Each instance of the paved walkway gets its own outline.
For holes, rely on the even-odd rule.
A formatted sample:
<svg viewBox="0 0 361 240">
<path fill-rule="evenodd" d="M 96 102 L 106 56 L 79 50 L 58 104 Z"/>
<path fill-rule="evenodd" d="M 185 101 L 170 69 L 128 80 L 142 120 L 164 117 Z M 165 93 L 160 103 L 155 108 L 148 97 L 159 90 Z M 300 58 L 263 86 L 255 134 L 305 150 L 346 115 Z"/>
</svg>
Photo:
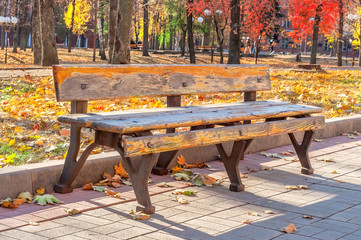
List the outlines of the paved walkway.
<svg viewBox="0 0 361 240">
<path fill-rule="evenodd" d="M 121 200 L 105 196 L 101 193 L 76 189 L 72 194 L 55 195 L 66 203 L 61 205 L 42 207 L 35 205 L 23 205 L 14 210 L 0 208 L 0 239 L 73 239 L 208 239 L 328 239 L 361 239 L 361 135 L 351 140 L 347 135 L 326 139 L 322 143 L 313 142 L 310 153 L 316 170 L 313 176 L 301 175 L 299 162 L 268 158 L 258 153 L 249 154 L 240 165 L 240 170 L 245 173 L 251 169 L 256 170 L 243 179 L 247 190 L 239 193 L 227 191 L 229 183 L 226 179 L 223 184 L 214 188 L 204 187 L 186 187 L 198 191 L 195 197 L 186 197 L 190 202 L 187 206 L 171 201 L 170 189 L 157 188 L 154 184 L 158 182 L 167 181 L 176 188 L 185 187 L 183 182 L 173 180 L 168 176 L 152 176 L 153 182 L 150 187 L 153 202 L 156 207 L 156 212 L 149 220 L 141 221 L 132 220 L 128 214 L 136 205 L 131 187 L 122 187 L 117 189 L 126 199 Z M 212 168 L 196 171 L 210 174 L 217 178 L 225 177 L 224 167 L 217 161 L 211 163 Z M 280 229 L 292 222 L 299 230 L 293 234 L 282 233 Z M 62 217 L 66 215 L 64 209 L 74 207 L 83 212 L 77 215 Z M 301 185 L 309 186 L 308 190 L 286 190 L 285 185 Z M 268 153 L 280 153 L 292 148 L 288 146 L 266 151 Z M 264 210 L 272 210 L 275 214 L 266 214 Z M 29 225 L 29 222 L 39 222 L 38 226 Z M 302 215 L 310 215 L 313 219 L 305 219 Z M 271 166 L 273 170 L 262 170 Z M 251 224 L 245 224 L 246 219 Z"/>
<path fill-rule="evenodd" d="M 41 77 L 52 76 L 52 69 L 50 68 L 38 68 L 36 69 L 31 68 L 27 69 L 4 69 L 6 70 L 0 69 L 0 78 L 19 77 L 24 77 L 25 75 L 29 75 L 35 77 Z"/>
</svg>

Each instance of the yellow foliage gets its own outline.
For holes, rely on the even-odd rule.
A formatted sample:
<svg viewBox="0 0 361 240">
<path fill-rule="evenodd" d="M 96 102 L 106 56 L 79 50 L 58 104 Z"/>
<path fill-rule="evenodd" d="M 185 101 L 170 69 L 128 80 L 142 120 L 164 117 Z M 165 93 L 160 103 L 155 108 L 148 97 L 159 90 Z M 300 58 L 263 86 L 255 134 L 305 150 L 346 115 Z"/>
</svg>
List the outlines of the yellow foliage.
<svg viewBox="0 0 361 240">
<path fill-rule="evenodd" d="M 72 32 L 75 34 L 80 35 L 84 33 L 87 29 L 87 24 L 90 18 L 90 14 L 91 8 L 88 1 L 81 0 L 77 0 L 75 1 L 74 22 Z M 66 26 L 70 29 L 72 26 L 72 22 L 73 6 L 72 2 L 70 2 L 65 13 L 64 18 Z"/>
</svg>

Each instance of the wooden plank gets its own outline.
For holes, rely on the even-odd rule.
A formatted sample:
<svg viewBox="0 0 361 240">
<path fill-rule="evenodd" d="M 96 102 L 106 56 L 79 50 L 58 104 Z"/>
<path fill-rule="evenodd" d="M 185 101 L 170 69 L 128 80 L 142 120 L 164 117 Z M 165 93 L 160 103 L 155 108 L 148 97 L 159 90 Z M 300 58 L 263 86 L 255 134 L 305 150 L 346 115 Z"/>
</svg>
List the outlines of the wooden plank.
<svg viewBox="0 0 361 240">
<path fill-rule="evenodd" d="M 261 106 L 268 106 L 268 107 L 284 105 L 290 104 L 286 102 L 264 101 L 257 101 L 259 102 L 246 103 L 242 102 L 222 104 L 213 104 L 194 106 L 172 107 L 166 108 L 162 108 L 142 109 L 121 111 L 105 112 L 82 114 L 74 114 L 59 116 L 58 119 L 61 122 L 80 126 L 85 127 L 90 127 L 91 123 L 95 121 L 110 120 L 114 120 L 130 118 L 149 117 L 157 116 L 176 115 L 184 113 L 197 112 L 205 112 L 223 110 L 227 110 L 247 108 L 257 108 Z"/>
<path fill-rule="evenodd" d="M 56 94 L 58 101 L 89 100 L 122 98 L 127 97 L 162 96 L 192 94 L 228 92 L 271 90 L 268 66 L 264 65 L 104 65 L 100 66 L 90 65 L 55 65 L 53 70 Z"/>
<path fill-rule="evenodd" d="M 324 117 L 320 116 L 312 117 L 288 120 L 277 121 L 233 126 L 229 127 L 223 127 L 212 129 L 200 130 L 169 134 L 165 134 L 133 138 L 135 137 L 123 137 L 122 142 L 126 157 L 137 156 L 152 153 L 157 153 L 167 151 L 207 145 L 211 145 L 229 141 L 234 141 L 250 139 L 266 136 L 305 131 L 322 128 L 324 125 Z"/>
<path fill-rule="evenodd" d="M 317 108 L 298 105 L 283 105 L 279 106 L 269 107 L 246 108 L 221 111 L 199 112 L 188 112 L 181 114 L 163 116 L 143 117 L 116 120 L 98 121 L 93 122 L 90 127 L 97 130 L 106 131 L 117 133 L 128 133 L 158 129 L 173 128 L 191 126 L 196 126 L 232 122 L 252 120 L 261 119 L 271 117 L 289 117 L 307 114 L 315 113 L 315 111 L 321 111 Z"/>
</svg>

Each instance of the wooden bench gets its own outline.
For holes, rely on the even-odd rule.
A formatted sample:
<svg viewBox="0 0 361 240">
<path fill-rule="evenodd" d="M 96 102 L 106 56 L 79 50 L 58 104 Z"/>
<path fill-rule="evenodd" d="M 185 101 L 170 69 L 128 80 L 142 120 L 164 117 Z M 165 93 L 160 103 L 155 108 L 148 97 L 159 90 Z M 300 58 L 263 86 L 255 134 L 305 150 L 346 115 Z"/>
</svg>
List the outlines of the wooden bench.
<svg viewBox="0 0 361 240">
<path fill-rule="evenodd" d="M 324 126 L 324 117 L 309 115 L 322 112 L 320 108 L 273 101 L 256 101 L 256 91 L 270 90 L 271 86 L 268 67 L 263 65 L 118 65 L 92 66 L 88 65 L 74 66 L 59 65 L 53 67 L 57 101 L 71 101 L 71 114 L 57 118 L 60 122 L 71 124 L 71 136 L 69 149 L 62 174 L 58 183 L 55 187 L 56 192 L 66 193 L 72 191 L 71 185 L 78 172 L 93 149 L 100 145 L 112 147 L 121 155 L 120 160 L 130 177 L 137 200 L 142 207 L 136 208 L 150 214 L 155 211 L 150 199 L 147 184 L 151 171 L 156 174 L 166 174 L 168 166 L 179 149 L 209 145 L 216 145 L 224 164 L 231 183 L 230 191 L 243 191 L 245 186 L 241 183 L 238 165 L 253 138 L 288 133 L 302 165 L 302 174 L 313 174 L 308 154 L 308 150 L 314 135 L 314 130 Z M 167 96 L 167 108 L 121 111 L 117 112 L 87 113 L 87 104 L 89 100 L 108 99 L 147 96 Z M 181 106 L 181 95 L 215 93 L 244 92 L 244 102 L 224 104 L 213 104 L 197 106 Z M 95 139 L 78 158 L 81 128 L 90 128 L 95 130 Z M 221 143 L 234 141 L 231 154 L 227 155 Z M 300 145 L 292 133 L 306 132 Z M 188 127 L 188 131 L 178 131 L 174 129 Z M 154 134 L 154 130 L 163 130 L 163 133 Z"/>
</svg>

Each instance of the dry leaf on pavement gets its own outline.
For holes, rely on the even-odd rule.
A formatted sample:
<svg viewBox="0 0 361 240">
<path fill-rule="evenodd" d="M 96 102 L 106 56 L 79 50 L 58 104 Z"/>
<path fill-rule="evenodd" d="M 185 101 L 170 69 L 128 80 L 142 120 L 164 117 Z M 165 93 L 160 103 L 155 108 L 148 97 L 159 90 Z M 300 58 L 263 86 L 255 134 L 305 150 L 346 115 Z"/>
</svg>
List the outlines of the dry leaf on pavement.
<svg viewBox="0 0 361 240">
<path fill-rule="evenodd" d="M 274 214 L 276 213 L 271 210 L 265 210 L 264 212 L 267 214 Z"/>
<path fill-rule="evenodd" d="M 27 203 L 31 203 L 33 198 L 30 192 L 23 192 L 19 194 L 17 198 L 18 199 L 22 199 Z"/>
<path fill-rule="evenodd" d="M 281 228 L 281 231 L 287 233 L 293 233 L 294 231 L 298 231 L 294 224 L 292 223 L 291 222 L 288 226 L 284 227 Z"/>
<path fill-rule="evenodd" d="M 42 187 L 40 187 L 40 188 L 36 190 L 37 194 L 42 195 L 45 193 L 45 189 Z"/>
<path fill-rule="evenodd" d="M 91 183 L 87 183 L 89 184 L 86 184 L 82 186 L 82 190 L 93 190 L 93 184 Z"/>
<path fill-rule="evenodd" d="M 138 212 L 134 212 L 132 209 L 130 213 L 129 213 L 135 221 L 136 220 L 146 220 L 150 218 L 150 215 L 144 213 L 140 211 Z"/>
<path fill-rule="evenodd" d="M 74 208 L 71 208 L 66 210 L 64 209 L 66 213 L 71 214 L 69 215 L 74 215 L 79 214 L 79 210 L 78 210 Z"/>
</svg>

